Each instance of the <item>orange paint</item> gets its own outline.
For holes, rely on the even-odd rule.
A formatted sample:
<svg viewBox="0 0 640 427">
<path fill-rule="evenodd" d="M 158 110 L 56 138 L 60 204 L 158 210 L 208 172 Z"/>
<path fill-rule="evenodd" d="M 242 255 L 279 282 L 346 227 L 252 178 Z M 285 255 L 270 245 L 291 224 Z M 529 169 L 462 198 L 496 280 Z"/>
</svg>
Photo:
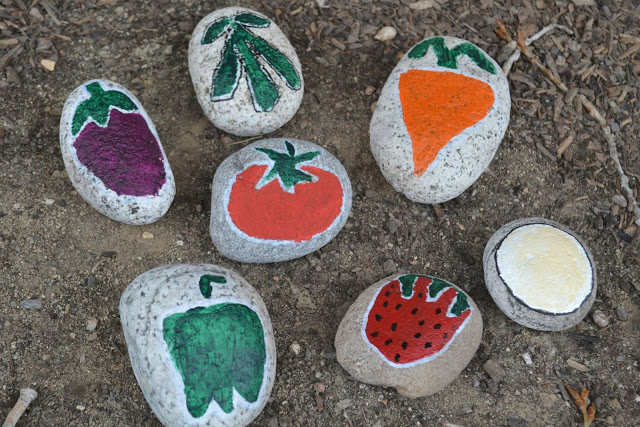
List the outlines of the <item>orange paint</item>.
<svg viewBox="0 0 640 427">
<path fill-rule="evenodd" d="M 424 174 L 439 152 L 454 137 L 486 117 L 494 103 L 494 91 L 488 84 L 478 79 L 457 73 L 446 71 L 411 70 L 401 75 L 399 81 L 399 89 L 404 121 L 412 142 L 414 166 L 414 174 L 419 175 Z"/>
</svg>

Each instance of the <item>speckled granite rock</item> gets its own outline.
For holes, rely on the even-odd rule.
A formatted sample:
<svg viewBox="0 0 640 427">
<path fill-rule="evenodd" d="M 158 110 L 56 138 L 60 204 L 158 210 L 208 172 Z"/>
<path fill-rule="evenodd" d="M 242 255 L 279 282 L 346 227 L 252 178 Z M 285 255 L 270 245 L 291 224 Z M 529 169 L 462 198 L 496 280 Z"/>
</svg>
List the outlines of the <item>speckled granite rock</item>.
<svg viewBox="0 0 640 427">
<path fill-rule="evenodd" d="M 597 285 L 596 265 L 590 252 L 580 238 L 572 231 L 556 222 L 542 218 L 527 218 L 511 222 L 500 228 L 491 238 L 486 246 L 483 259 L 485 280 L 488 289 L 495 302 L 506 315 L 516 322 L 529 328 L 547 331 L 558 331 L 567 329 L 579 323 L 589 311 L 596 297 Z"/>
<path fill-rule="evenodd" d="M 337 359 L 344 369 L 361 382 L 395 388 L 402 395 L 413 398 L 427 396 L 438 392 L 456 379 L 473 357 L 481 341 L 483 325 L 480 311 L 468 295 L 450 283 L 433 277 L 407 274 L 390 276 L 369 287 L 360 295 L 349 309 L 339 326 L 335 339 Z"/>
<path fill-rule="evenodd" d="M 352 197 L 351 185 L 345 169 L 335 157 L 318 145 L 302 140 L 277 138 L 257 141 L 228 157 L 218 168 L 213 179 L 210 230 L 214 245 L 222 255 L 241 262 L 263 263 L 284 261 L 304 256 L 322 247 L 335 237 L 345 224 L 350 213 Z"/>
<path fill-rule="evenodd" d="M 175 195 L 175 184 L 173 175 L 153 123 L 136 97 L 119 84 L 105 80 L 91 80 L 82 84 L 71 93 L 64 105 L 60 123 L 60 138 L 61 150 L 67 173 L 79 194 L 96 210 L 114 220 L 133 225 L 146 224 L 156 221 L 166 213 Z"/>
<path fill-rule="evenodd" d="M 276 24 L 265 16 L 252 10 L 238 7 L 230 7 L 217 10 L 203 18 L 194 30 L 189 47 L 189 69 L 198 100 L 206 115 L 215 126 L 229 133 L 241 136 L 250 136 L 266 134 L 280 128 L 294 116 L 302 101 L 304 86 L 300 63 L 296 53 L 289 41 Z"/>
<path fill-rule="evenodd" d="M 490 163 L 503 137 L 509 122 L 510 100 L 508 81 L 497 63 L 479 48 L 463 40 L 450 37 L 432 37 L 417 44 L 401 59 L 390 75 L 383 88 L 371 121 L 370 130 L 371 150 L 385 178 L 395 189 L 414 201 L 421 203 L 440 203 L 456 197 L 473 184 Z"/>
<path fill-rule="evenodd" d="M 276 367 L 276 351 L 271 321 L 263 301 L 257 292 L 241 277 L 233 271 L 213 265 L 167 265 L 149 271 L 137 277 L 125 290 L 120 301 L 120 315 L 134 373 L 147 401 L 156 415 L 165 426 L 237 426 L 249 424 L 264 408 L 273 387 Z"/>
</svg>

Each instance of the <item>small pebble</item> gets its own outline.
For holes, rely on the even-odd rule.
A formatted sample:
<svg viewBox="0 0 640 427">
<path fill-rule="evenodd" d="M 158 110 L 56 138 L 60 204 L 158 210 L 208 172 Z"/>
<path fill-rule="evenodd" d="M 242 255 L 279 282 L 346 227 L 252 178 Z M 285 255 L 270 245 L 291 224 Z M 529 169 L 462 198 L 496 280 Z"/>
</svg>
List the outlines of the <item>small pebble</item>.
<svg viewBox="0 0 640 427">
<path fill-rule="evenodd" d="M 595 310 L 593 314 L 593 318 L 594 322 L 598 327 L 603 328 L 607 327 L 609 325 L 609 321 L 607 316 L 600 310 Z"/>
<path fill-rule="evenodd" d="M 289 350 L 296 355 L 299 355 L 301 351 L 301 347 L 296 341 L 289 346 Z"/>
<path fill-rule="evenodd" d="M 372 86 L 367 86 L 365 90 L 365 94 L 369 96 L 373 94 L 375 92 L 376 88 Z"/>
<path fill-rule="evenodd" d="M 473 413 L 473 408 L 469 407 L 466 407 L 462 408 L 462 410 L 465 414 L 469 414 Z"/>
<path fill-rule="evenodd" d="M 619 194 L 612 197 L 612 201 L 616 204 L 623 208 L 626 208 L 628 203 L 626 198 L 623 196 Z"/>
<path fill-rule="evenodd" d="M 55 200 L 53 199 L 46 199 L 45 201 L 45 205 L 50 206 L 54 204 L 55 202 Z"/>
<path fill-rule="evenodd" d="M 582 372 L 588 372 L 589 368 L 586 366 L 572 359 L 567 359 L 566 364 L 572 368 L 573 368 Z"/>
<path fill-rule="evenodd" d="M 145 239 L 153 239 L 154 237 L 154 235 L 152 233 L 148 232 L 143 232 L 142 234 L 142 238 Z"/>
<path fill-rule="evenodd" d="M 505 376 L 505 372 L 503 368 L 496 362 L 492 359 L 490 359 L 482 365 L 483 369 L 491 378 L 495 383 L 499 383 Z"/>
<path fill-rule="evenodd" d="M 76 409 L 80 411 L 84 411 L 86 408 L 86 407 L 82 405 L 78 405 L 77 404 Z"/>
<path fill-rule="evenodd" d="M 622 306 L 618 306 L 616 309 L 616 313 L 619 319 L 619 320 L 623 321 L 627 320 L 628 317 L 626 312 L 624 308 Z"/>
<path fill-rule="evenodd" d="M 97 333 L 93 332 L 93 333 L 87 336 L 86 339 L 88 342 L 92 342 L 96 340 L 97 338 Z"/>
<path fill-rule="evenodd" d="M 383 269 L 386 275 L 388 275 L 392 274 L 397 271 L 397 266 L 395 262 L 391 259 L 387 259 L 383 264 Z"/>
<path fill-rule="evenodd" d="M 396 29 L 394 27 L 388 26 L 384 26 L 386 27 L 383 27 L 378 31 L 374 37 L 376 40 L 383 41 L 388 41 L 392 40 L 396 37 L 397 33 Z"/>
<path fill-rule="evenodd" d="M 177 240 L 176 243 L 177 246 L 184 246 L 184 241 L 180 240 Z"/>
<path fill-rule="evenodd" d="M 532 365 L 533 363 L 532 359 L 529 353 L 525 353 L 521 355 L 524 360 L 527 366 L 528 365 Z"/>
<path fill-rule="evenodd" d="M 20 302 L 20 307 L 23 309 L 42 309 L 42 303 L 41 301 L 36 299 L 37 300 L 24 300 Z"/>
<path fill-rule="evenodd" d="M 314 385 L 314 389 L 316 392 L 317 393 L 322 393 L 324 392 L 326 388 L 324 384 L 320 383 L 315 383 Z"/>
<path fill-rule="evenodd" d="M 86 330 L 91 332 L 95 331 L 96 327 L 97 327 L 98 321 L 96 318 L 91 318 L 87 320 Z"/>
</svg>

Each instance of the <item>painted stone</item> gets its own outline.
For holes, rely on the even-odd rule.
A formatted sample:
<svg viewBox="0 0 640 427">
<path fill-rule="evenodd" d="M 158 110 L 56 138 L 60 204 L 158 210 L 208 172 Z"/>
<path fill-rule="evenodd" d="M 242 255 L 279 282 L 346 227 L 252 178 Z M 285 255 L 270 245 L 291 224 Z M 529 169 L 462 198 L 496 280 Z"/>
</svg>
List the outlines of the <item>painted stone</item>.
<svg viewBox="0 0 640 427">
<path fill-rule="evenodd" d="M 276 350 L 271 322 L 265 304 L 254 288 L 235 272 L 218 266 L 199 264 L 195 265 L 169 265 L 156 268 L 140 275 L 125 290 L 120 301 L 120 315 L 134 374 L 147 401 L 155 414 L 165 426 L 229 426 L 246 425 L 259 415 L 268 400 L 274 383 L 276 364 Z"/>
<path fill-rule="evenodd" d="M 277 25 L 265 16 L 250 9 L 235 7 L 230 7 L 217 10 L 203 18 L 195 28 L 189 46 L 189 69 L 198 101 L 206 115 L 216 127 L 234 135 L 251 136 L 266 134 L 280 128 L 294 116 L 302 101 L 304 86 L 300 62 L 294 49 L 287 38 Z"/>
<path fill-rule="evenodd" d="M 335 340 L 337 359 L 343 368 L 358 380 L 366 383 L 396 388 L 401 395 L 413 398 L 427 396 L 438 392 L 454 381 L 469 363 L 480 344 L 483 325 L 480 311 L 468 295 L 454 285 L 444 280 L 424 275 L 405 274 L 389 276 L 366 289 L 349 308 L 338 329 Z"/>
<path fill-rule="evenodd" d="M 370 124 L 370 143 L 372 152 L 386 180 L 398 191 L 415 202 L 432 204 L 444 202 L 456 197 L 473 184 L 490 163 L 503 137 L 509 122 L 510 100 L 508 81 L 496 62 L 483 51 L 471 43 L 453 37 L 432 37 L 417 44 L 399 61 L 384 85 Z"/>
<path fill-rule="evenodd" d="M 132 225 L 147 224 L 156 221 L 166 213 L 175 195 L 175 180 L 153 123 L 136 97 L 119 84 L 105 80 L 90 80 L 77 87 L 69 96 L 63 107 L 60 124 L 60 138 L 61 150 L 65 166 L 72 183 L 80 195 L 94 208 L 111 219 Z"/>
<path fill-rule="evenodd" d="M 257 141 L 228 157 L 218 168 L 213 179 L 210 230 L 214 245 L 223 256 L 242 262 L 257 263 L 280 262 L 304 256 L 322 247 L 335 237 L 345 224 L 351 210 L 352 194 L 351 185 L 346 172 L 339 160 L 318 145 L 302 140 L 277 138 Z"/>
<path fill-rule="evenodd" d="M 596 266 L 591 253 L 581 239 L 572 231 L 556 222 L 542 218 L 527 218 L 508 223 L 499 229 L 491 238 L 486 246 L 483 259 L 485 280 L 488 290 L 498 306 L 509 318 L 526 327 L 546 331 L 561 331 L 576 325 L 586 316 L 592 306 L 596 296 L 597 286 L 597 277 Z"/>
</svg>

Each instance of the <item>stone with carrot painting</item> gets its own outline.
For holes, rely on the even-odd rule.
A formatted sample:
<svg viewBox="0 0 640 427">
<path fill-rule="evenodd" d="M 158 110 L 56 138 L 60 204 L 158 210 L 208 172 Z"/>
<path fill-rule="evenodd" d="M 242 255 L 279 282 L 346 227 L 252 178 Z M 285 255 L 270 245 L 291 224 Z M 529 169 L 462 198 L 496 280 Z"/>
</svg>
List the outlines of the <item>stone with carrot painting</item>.
<svg viewBox="0 0 640 427">
<path fill-rule="evenodd" d="M 107 80 L 91 80 L 82 84 L 71 93 L 64 105 L 60 122 L 60 142 L 62 155 L 69 178 L 80 195 L 96 210 L 114 220 L 133 225 L 146 224 L 156 221 L 166 213 L 175 195 L 175 180 L 153 123 L 136 97 L 123 86 Z"/>
<path fill-rule="evenodd" d="M 335 339 L 336 357 L 342 367 L 357 380 L 370 384 L 396 388 L 399 394 L 412 398 L 427 396 L 438 392 L 454 381 L 470 362 L 480 344 L 483 326 L 481 314 L 472 299 L 457 286 L 447 281 L 426 275 L 402 274 L 387 277 L 366 289 L 349 308 L 339 326 Z"/>
<path fill-rule="evenodd" d="M 469 42 L 451 37 L 431 37 L 413 46 L 392 71 L 383 88 L 370 124 L 370 143 L 372 152 L 384 176 L 393 187 L 413 201 L 432 204 L 444 202 L 458 196 L 473 184 L 490 163 L 509 125 L 510 97 L 507 79 L 498 64 L 485 52 Z"/>
<path fill-rule="evenodd" d="M 274 384 L 276 364 L 276 350 L 271 322 L 263 300 L 254 288 L 235 272 L 215 265 L 198 264 L 194 265 L 167 265 L 150 270 L 137 277 L 125 290 L 120 301 L 120 316 L 134 374 L 149 405 L 160 421 L 166 426 L 242 426 L 248 424 L 259 415 L 267 402 Z"/>
<path fill-rule="evenodd" d="M 351 210 L 352 190 L 348 175 L 339 160 L 323 148 L 310 142 L 287 138 L 277 138 L 256 141 L 225 159 L 216 171 L 212 185 L 210 232 L 215 247 L 222 255 L 241 262 L 264 263 L 285 261 L 304 256 L 322 247 L 335 237 L 345 224 Z"/>
<path fill-rule="evenodd" d="M 266 134 L 280 128 L 294 116 L 302 101 L 304 86 L 300 62 L 292 45 L 277 25 L 267 17 L 253 10 L 239 7 L 229 7 L 217 10 L 203 18 L 195 28 L 189 46 L 189 69 L 197 98 L 205 114 L 216 127 L 234 135 L 251 136 Z"/>
</svg>

